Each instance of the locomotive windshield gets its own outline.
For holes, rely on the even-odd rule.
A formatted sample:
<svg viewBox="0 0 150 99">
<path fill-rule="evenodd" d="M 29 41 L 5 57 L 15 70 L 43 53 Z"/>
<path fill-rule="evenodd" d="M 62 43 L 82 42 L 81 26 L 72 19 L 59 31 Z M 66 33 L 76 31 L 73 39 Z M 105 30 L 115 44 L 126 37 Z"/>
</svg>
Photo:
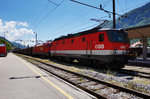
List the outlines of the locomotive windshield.
<svg viewBox="0 0 150 99">
<path fill-rule="evenodd" d="M 112 31 L 107 31 L 107 36 L 108 34 L 109 41 L 114 42 L 120 42 L 125 43 L 129 43 L 129 41 L 128 36 L 126 32 L 122 30 L 116 31 L 118 30 L 110 30 Z"/>
</svg>

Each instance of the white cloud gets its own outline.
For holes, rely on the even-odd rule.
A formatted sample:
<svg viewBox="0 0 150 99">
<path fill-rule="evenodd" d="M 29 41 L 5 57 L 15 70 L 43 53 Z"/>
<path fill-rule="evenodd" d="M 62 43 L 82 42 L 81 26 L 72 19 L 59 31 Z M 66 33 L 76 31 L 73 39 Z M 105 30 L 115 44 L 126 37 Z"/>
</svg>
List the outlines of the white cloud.
<svg viewBox="0 0 150 99">
<path fill-rule="evenodd" d="M 0 20 L 0 28 L 3 24 L 1 18 Z"/>
<path fill-rule="evenodd" d="M 28 26 L 27 22 L 18 22 L 18 25 L 21 26 L 28 27 Z"/>
<path fill-rule="evenodd" d="M 28 24 L 26 22 L 22 22 L 10 21 L 3 21 L 1 18 L 0 21 L 0 36 L 4 36 L 4 33 L 6 33 L 6 38 L 7 39 L 11 41 L 14 41 L 22 38 L 23 39 L 29 39 L 30 41 L 31 37 L 32 35 L 32 38 L 34 34 L 32 29 L 28 29 L 27 26 L 28 28 Z M 9 32 L 7 33 L 5 32 Z"/>
<path fill-rule="evenodd" d="M 20 31 L 21 32 L 25 34 L 33 34 L 33 30 L 31 28 L 30 30 L 25 28 L 21 28 L 19 29 Z"/>
<path fill-rule="evenodd" d="M 16 28 L 16 24 L 18 24 L 14 21 L 11 21 L 7 22 L 6 20 L 5 24 L 4 28 L 5 26 L 5 29 L 12 29 Z"/>
</svg>

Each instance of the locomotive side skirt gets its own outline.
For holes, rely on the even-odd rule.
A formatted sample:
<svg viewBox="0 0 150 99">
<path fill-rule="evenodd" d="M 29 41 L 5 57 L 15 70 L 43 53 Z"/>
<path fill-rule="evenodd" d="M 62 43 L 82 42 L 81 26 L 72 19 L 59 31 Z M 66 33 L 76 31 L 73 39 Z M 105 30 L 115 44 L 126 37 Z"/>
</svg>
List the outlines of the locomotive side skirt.
<svg viewBox="0 0 150 99">
<path fill-rule="evenodd" d="M 126 50 L 118 50 L 118 51 L 115 55 L 114 52 L 115 54 L 114 50 L 92 50 L 92 54 L 88 54 L 87 55 L 86 50 L 77 50 L 79 51 L 74 50 L 70 50 L 68 51 L 51 51 L 51 55 L 54 56 L 70 57 L 73 58 L 80 58 L 95 59 L 100 61 L 109 62 L 116 61 L 121 62 L 125 62 L 126 60 Z"/>
</svg>

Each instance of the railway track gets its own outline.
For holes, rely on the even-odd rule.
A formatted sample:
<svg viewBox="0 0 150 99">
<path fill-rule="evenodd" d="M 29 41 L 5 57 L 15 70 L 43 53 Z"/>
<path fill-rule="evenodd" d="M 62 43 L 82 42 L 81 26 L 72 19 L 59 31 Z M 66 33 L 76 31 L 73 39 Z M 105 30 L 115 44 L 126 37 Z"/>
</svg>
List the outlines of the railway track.
<svg viewBox="0 0 150 99">
<path fill-rule="evenodd" d="M 34 64 L 40 68 L 45 70 L 58 77 L 76 86 L 93 95 L 101 99 L 101 98 L 105 99 L 107 98 L 111 99 L 113 98 L 118 99 L 116 98 L 125 99 L 131 99 L 129 98 L 136 99 L 142 99 L 140 98 L 149 99 L 150 97 L 150 96 L 146 94 L 139 92 L 126 88 L 122 87 L 112 84 L 108 83 L 104 81 L 100 80 L 84 75 L 70 71 L 67 70 L 59 67 L 53 66 L 47 63 L 31 58 L 27 57 L 22 57 Z"/>
<path fill-rule="evenodd" d="M 117 72 L 122 73 L 124 73 L 132 76 L 136 76 L 144 78 L 150 79 L 150 73 L 142 72 L 133 70 L 121 69 L 121 70 Z"/>
</svg>

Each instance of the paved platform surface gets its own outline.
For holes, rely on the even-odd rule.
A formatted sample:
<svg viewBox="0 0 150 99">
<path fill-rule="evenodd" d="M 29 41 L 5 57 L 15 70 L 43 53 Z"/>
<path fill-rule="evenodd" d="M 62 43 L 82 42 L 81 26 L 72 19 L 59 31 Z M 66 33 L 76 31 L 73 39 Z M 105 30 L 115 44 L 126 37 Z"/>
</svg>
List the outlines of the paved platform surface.
<svg viewBox="0 0 150 99">
<path fill-rule="evenodd" d="M 142 58 L 138 58 L 134 60 L 128 60 L 128 65 L 139 66 L 143 67 L 147 67 L 150 68 L 150 58 L 147 58 L 147 60 L 143 60 Z"/>
<path fill-rule="evenodd" d="M 43 71 L 31 64 L 22 59 L 15 55 L 11 53 L 10 53 L 6 56 L 8 57 L 0 57 L 0 99 L 69 99 L 89 99 L 96 98 L 92 96 L 81 90 L 54 76 Z"/>
</svg>

